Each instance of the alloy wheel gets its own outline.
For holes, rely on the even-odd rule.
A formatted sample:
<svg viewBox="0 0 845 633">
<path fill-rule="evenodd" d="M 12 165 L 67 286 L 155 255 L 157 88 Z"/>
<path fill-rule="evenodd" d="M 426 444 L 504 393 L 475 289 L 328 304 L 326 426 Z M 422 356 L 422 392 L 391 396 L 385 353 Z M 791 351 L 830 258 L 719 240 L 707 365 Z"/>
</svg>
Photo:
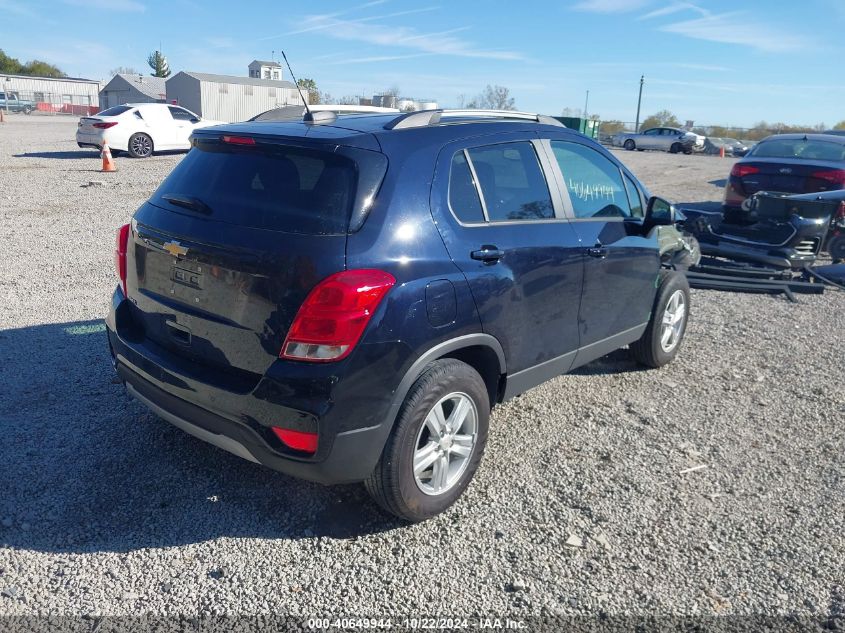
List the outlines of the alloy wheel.
<svg viewBox="0 0 845 633">
<path fill-rule="evenodd" d="M 685 296 L 683 290 L 676 290 L 670 297 L 663 314 L 661 326 L 661 333 L 660 344 L 664 352 L 671 352 L 679 343 L 684 326 L 686 318 L 687 309 Z"/>
<path fill-rule="evenodd" d="M 427 495 L 440 495 L 451 489 L 460 479 L 469 464 L 475 448 L 478 430 L 478 412 L 472 399 L 464 393 L 450 393 L 439 400 L 427 415 L 418 434 L 413 457 L 414 478 L 419 489 Z"/>
</svg>

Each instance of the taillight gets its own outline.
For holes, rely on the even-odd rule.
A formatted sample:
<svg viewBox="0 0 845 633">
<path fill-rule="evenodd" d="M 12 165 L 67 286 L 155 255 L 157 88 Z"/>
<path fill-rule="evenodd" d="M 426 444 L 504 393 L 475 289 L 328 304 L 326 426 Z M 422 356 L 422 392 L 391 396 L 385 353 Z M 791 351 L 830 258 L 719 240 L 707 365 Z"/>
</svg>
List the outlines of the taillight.
<svg viewBox="0 0 845 633">
<path fill-rule="evenodd" d="M 127 251 L 130 228 L 130 224 L 125 224 L 118 229 L 116 237 L 116 242 L 114 256 L 115 267 L 117 275 L 120 280 L 124 295 L 127 294 L 126 282 L 127 276 Z"/>
<path fill-rule="evenodd" d="M 107 129 L 117 125 L 119 123 L 116 121 L 111 121 L 109 122 L 101 122 L 95 123 L 94 122 L 93 127 L 100 129 Z"/>
<path fill-rule="evenodd" d="M 346 357 L 358 342 L 377 307 L 395 282 L 395 278 L 386 272 L 369 269 L 343 271 L 332 275 L 320 283 L 311 291 L 299 310 L 282 347 L 280 358 L 320 362 L 336 361 Z"/>
<path fill-rule="evenodd" d="M 831 170 L 822 170 L 811 173 L 810 178 L 826 181 L 841 188 L 845 188 L 845 170 L 839 169 L 833 169 Z"/>
<path fill-rule="evenodd" d="M 741 178 L 745 176 L 755 174 L 760 172 L 760 168 L 750 165 L 745 165 L 738 163 L 732 167 L 730 174 L 732 177 L 736 177 Z"/>
<path fill-rule="evenodd" d="M 240 145 L 255 145 L 255 139 L 251 137 L 235 136 L 223 135 L 222 140 L 224 143 Z"/>
<path fill-rule="evenodd" d="M 287 446 L 292 449 L 310 453 L 316 453 L 318 442 L 318 435 L 315 433 L 302 432 L 278 427 L 271 427 L 275 435 Z"/>
</svg>

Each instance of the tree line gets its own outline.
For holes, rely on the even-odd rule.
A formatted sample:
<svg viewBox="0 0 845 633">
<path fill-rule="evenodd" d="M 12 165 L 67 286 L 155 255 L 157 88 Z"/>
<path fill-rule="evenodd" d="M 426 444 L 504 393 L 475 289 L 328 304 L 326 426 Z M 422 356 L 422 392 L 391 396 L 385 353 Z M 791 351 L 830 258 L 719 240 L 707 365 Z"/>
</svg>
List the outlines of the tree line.
<svg viewBox="0 0 845 633">
<path fill-rule="evenodd" d="M 62 78 L 67 76 L 62 70 L 55 66 L 46 62 L 35 59 L 26 62 L 22 62 L 18 59 L 7 55 L 1 48 L 0 50 L 0 73 L 16 75 L 23 75 L 56 78 Z"/>
<path fill-rule="evenodd" d="M 819 133 L 831 128 L 822 123 L 813 126 L 786 124 L 781 122 L 773 123 L 761 121 L 750 128 L 746 128 L 734 126 L 696 126 L 691 129 L 694 133 L 715 137 L 741 138 L 749 140 L 759 140 L 775 133 Z M 682 127 L 681 121 L 669 110 L 662 110 L 645 118 L 640 124 L 640 131 L 655 127 Z M 601 131 L 606 134 L 614 134 L 633 127 L 616 119 L 601 122 Z M 845 119 L 832 127 L 837 130 L 845 130 Z"/>
</svg>

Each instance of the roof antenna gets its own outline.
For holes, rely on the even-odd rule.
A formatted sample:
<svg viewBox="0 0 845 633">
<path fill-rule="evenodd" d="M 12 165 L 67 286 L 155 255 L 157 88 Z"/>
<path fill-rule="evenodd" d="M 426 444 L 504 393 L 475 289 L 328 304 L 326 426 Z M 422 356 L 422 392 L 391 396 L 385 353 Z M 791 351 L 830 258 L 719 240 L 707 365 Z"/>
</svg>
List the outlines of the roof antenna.
<svg viewBox="0 0 845 633">
<path fill-rule="evenodd" d="M 308 119 L 312 119 L 312 114 L 308 105 L 308 101 L 306 100 L 304 96 L 297 80 L 294 75 L 291 67 L 288 61 L 284 51 L 282 49 L 281 53 L 297 88 L 306 110 L 307 116 L 308 114 Z"/>
</svg>

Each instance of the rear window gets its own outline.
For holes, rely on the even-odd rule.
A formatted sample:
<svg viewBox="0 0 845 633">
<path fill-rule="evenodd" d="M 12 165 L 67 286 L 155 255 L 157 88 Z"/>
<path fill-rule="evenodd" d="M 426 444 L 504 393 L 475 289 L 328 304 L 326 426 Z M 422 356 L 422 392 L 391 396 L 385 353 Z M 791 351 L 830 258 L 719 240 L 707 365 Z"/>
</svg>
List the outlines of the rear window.
<svg viewBox="0 0 845 633">
<path fill-rule="evenodd" d="M 96 116 L 117 116 L 126 112 L 132 108 L 128 106 L 123 105 L 117 106 L 98 112 Z"/>
<path fill-rule="evenodd" d="M 763 158 L 783 158 L 813 160 L 840 161 L 845 160 L 845 145 L 835 143 L 809 139 L 776 139 L 758 143 L 752 151 L 753 156 Z"/>
<path fill-rule="evenodd" d="M 263 229 L 314 235 L 346 233 L 349 229 L 350 215 L 356 192 L 357 166 L 351 159 L 332 153 L 293 147 L 281 147 L 266 151 L 254 148 L 240 149 L 206 144 L 193 148 L 150 199 L 157 206 L 184 211 L 166 199 L 176 197 L 199 202 L 197 212 L 217 221 Z"/>
</svg>

